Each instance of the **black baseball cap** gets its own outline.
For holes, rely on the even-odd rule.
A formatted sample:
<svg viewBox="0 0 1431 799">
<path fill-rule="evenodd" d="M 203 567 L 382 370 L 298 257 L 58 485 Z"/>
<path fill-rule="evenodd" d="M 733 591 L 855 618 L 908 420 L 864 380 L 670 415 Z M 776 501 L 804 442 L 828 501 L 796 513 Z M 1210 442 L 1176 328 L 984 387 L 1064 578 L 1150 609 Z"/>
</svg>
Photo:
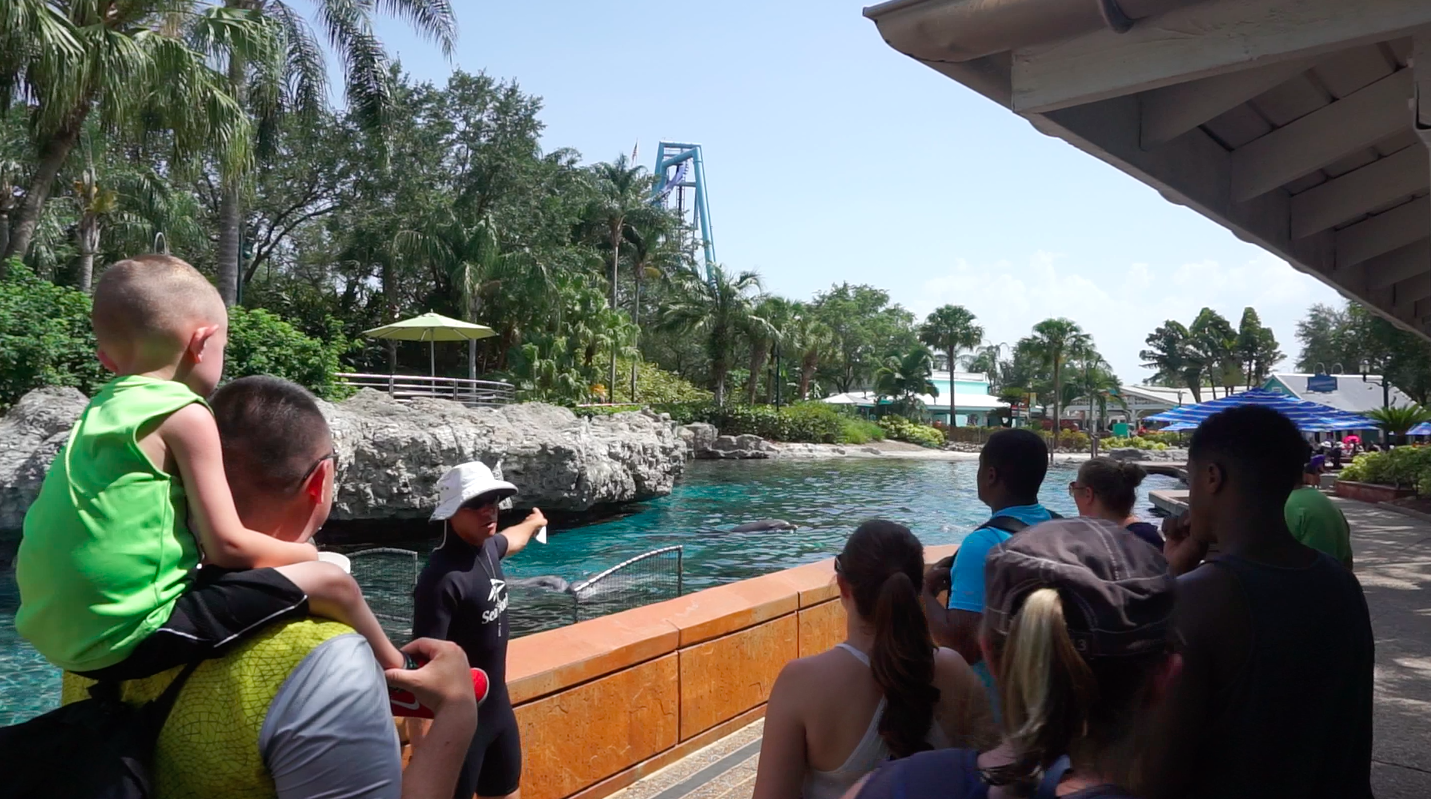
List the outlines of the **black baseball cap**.
<svg viewBox="0 0 1431 799">
<path fill-rule="evenodd" d="M 1051 587 L 1059 592 L 1070 637 L 1084 659 L 1138 655 L 1164 650 L 1168 645 L 1176 582 L 1161 552 L 1119 525 L 1107 520 L 1084 517 L 1046 521 L 1014 535 L 989 552 L 985 565 L 986 597 L 985 621 L 995 631 L 1007 635 L 1014 618 L 1031 592 Z"/>
</svg>

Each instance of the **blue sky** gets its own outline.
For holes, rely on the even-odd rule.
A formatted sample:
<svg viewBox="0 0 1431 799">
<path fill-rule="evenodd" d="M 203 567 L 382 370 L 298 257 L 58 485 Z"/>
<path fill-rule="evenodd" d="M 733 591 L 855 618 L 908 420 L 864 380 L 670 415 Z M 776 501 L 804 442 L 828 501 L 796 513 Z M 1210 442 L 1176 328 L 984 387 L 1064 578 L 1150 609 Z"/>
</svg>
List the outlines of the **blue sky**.
<svg viewBox="0 0 1431 799">
<path fill-rule="evenodd" d="M 1294 324 L 1312 302 L 1340 303 L 1334 291 L 1195 213 L 1166 202 L 1152 190 L 1063 142 L 1041 135 L 1019 117 L 888 48 L 857 2 L 842 0 L 725 0 L 697 3 L 597 0 L 530 0 L 514 3 L 453 0 L 459 16 L 459 43 L 450 61 L 396 20 L 382 19 L 378 33 L 412 76 L 441 83 L 454 67 L 518 81 L 524 91 L 544 97 L 545 147 L 575 147 L 587 161 L 609 160 L 640 142 L 642 162 L 650 166 L 660 139 L 699 142 L 703 146 L 718 257 L 731 268 L 758 270 L 770 292 L 801 299 L 840 281 L 871 283 L 920 316 L 943 303 L 963 304 L 978 316 L 990 341 L 1013 343 L 1044 317 L 1067 316 L 1082 324 L 1125 382 L 1141 382 L 1149 373 L 1138 365 L 1144 337 L 1166 318 L 1189 323 L 1202 306 L 1211 306 L 1237 323 L 1244 307 L 1252 304 L 1294 359 Z"/>
</svg>

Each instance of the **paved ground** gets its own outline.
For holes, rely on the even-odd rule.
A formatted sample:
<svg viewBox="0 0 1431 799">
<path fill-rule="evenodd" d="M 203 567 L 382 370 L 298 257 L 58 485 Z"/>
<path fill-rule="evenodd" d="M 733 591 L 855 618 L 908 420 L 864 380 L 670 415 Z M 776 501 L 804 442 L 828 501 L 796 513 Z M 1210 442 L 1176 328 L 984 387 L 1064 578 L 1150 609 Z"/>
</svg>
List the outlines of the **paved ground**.
<svg viewBox="0 0 1431 799">
<path fill-rule="evenodd" d="M 1376 733 L 1373 756 L 1373 789 L 1379 799 L 1421 799 L 1431 796 L 1431 524 L 1364 503 L 1337 499 L 1352 525 L 1355 568 L 1367 597 L 1376 636 L 1377 654 L 1376 687 Z"/>
<path fill-rule="evenodd" d="M 1431 796 L 1431 523 L 1359 502 L 1335 499 L 1351 521 L 1356 573 L 1362 582 L 1371 612 L 1377 647 L 1375 738 L 1372 775 L 1374 794 L 1379 799 L 1426 799 Z M 613 799 L 749 799 L 752 791 L 763 722 L 757 722 L 614 795 Z"/>
</svg>

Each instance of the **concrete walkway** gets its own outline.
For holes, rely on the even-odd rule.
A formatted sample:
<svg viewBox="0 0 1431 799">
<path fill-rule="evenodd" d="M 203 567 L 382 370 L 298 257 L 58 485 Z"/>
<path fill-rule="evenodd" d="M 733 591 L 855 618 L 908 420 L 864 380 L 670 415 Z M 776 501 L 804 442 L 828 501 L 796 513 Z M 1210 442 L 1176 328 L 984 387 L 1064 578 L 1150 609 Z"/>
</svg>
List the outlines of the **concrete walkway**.
<svg viewBox="0 0 1431 799">
<path fill-rule="evenodd" d="M 1334 498 L 1352 525 L 1355 568 L 1366 594 L 1376 638 L 1375 735 L 1372 774 L 1373 791 L 1377 799 L 1426 799 L 1431 796 L 1431 524 L 1369 504 Z M 749 799 L 753 786 L 762 722 L 757 722 L 614 795 L 612 799 Z"/>
<path fill-rule="evenodd" d="M 1372 775 L 1374 794 L 1379 799 L 1420 799 L 1431 796 L 1431 524 L 1368 504 L 1336 499 L 1352 526 L 1355 570 L 1366 594 L 1376 638 L 1376 709 Z"/>
</svg>

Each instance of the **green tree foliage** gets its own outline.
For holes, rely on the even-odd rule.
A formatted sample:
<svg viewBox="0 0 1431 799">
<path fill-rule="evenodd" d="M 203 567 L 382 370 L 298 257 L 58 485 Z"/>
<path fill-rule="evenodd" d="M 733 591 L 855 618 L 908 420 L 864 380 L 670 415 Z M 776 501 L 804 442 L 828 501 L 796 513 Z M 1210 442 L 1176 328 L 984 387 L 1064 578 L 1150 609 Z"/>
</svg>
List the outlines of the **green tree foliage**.
<svg viewBox="0 0 1431 799">
<path fill-rule="evenodd" d="M 1203 308 L 1189 328 L 1189 358 L 1202 377 L 1214 387 L 1212 397 L 1216 397 L 1216 386 L 1230 387 L 1237 382 L 1240 369 L 1236 364 L 1236 348 L 1237 334 L 1225 317 L 1210 308 Z"/>
<path fill-rule="evenodd" d="M 310 337 L 269 311 L 236 307 L 229 310 L 228 346 L 226 351 L 225 380 L 254 375 L 271 375 L 284 378 L 304 386 L 327 399 L 341 399 L 348 393 L 334 381 L 333 374 L 343 371 L 341 359 L 351 345 L 341 334 L 336 323 L 330 323 L 333 331 L 327 339 Z"/>
<path fill-rule="evenodd" d="M 90 396 L 111 377 L 95 358 L 96 346 L 90 324 L 90 299 L 85 293 L 38 278 L 17 259 L 11 259 L 8 277 L 0 281 L 0 410 L 9 406 L 26 392 L 41 386 L 72 386 Z M 230 311 L 225 379 L 255 374 L 268 374 L 290 379 L 329 399 L 341 398 L 343 390 L 333 382 L 333 373 L 342 371 L 340 358 L 350 344 L 337 332 L 326 340 L 307 336 L 268 311 L 237 308 Z"/>
<path fill-rule="evenodd" d="M 819 373 L 822 381 L 839 392 L 848 392 L 872 383 L 874 373 L 882 364 L 883 355 L 892 352 L 906 352 L 917 343 L 913 315 L 899 305 L 890 303 L 887 292 L 869 286 L 844 283 L 832 287 L 829 291 L 817 294 L 812 304 L 812 311 L 830 332 L 831 344 L 828 357 L 822 358 Z"/>
<path fill-rule="evenodd" d="M 1321 368 L 1334 369 L 1339 365 L 1346 373 L 1364 370 L 1381 375 L 1420 404 L 1431 405 L 1431 345 L 1357 304 L 1349 303 L 1341 309 L 1319 304 L 1311 307 L 1306 318 L 1297 323 L 1296 335 L 1302 348 L 1297 364 L 1299 371 L 1313 372 Z"/>
<path fill-rule="evenodd" d="M 6 277 L 0 280 L 0 412 L 9 407 L 28 391 L 43 386 L 73 386 L 89 396 L 108 379 L 96 357 L 96 346 L 90 325 L 90 302 L 88 296 L 76 290 L 56 285 L 37 277 L 17 259 L 10 259 Z"/>
<path fill-rule="evenodd" d="M 1419 404 L 1401 405 L 1394 405 L 1369 411 L 1365 415 L 1375 421 L 1378 427 L 1390 435 L 1399 437 L 1403 439 L 1407 431 L 1413 427 L 1424 422 L 1431 421 L 1431 411 Z"/>
<path fill-rule="evenodd" d="M 1264 382 L 1274 366 L 1285 357 L 1280 348 L 1272 330 L 1261 324 L 1259 316 L 1254 308 L 1246 307 L 1243 313 L 1237 335 L 1236 346 L 1237 355 L 1243 369 L 1247 386 L 1259 386 Z"/>
<path fill-rule="evenodd" d="M 893 400 L 891 408 L 897 413 L 909 417 L 917 416 L 923 411 L 920 395 L 937 397 L 938 389 L 930 379 L 933 366 L 933 355 L 927 347 L 917 345 L 904 352 L 889 354 L 875 373 L 875 390 L 882 397 L 888 397 Z"/>
<path fill-rule="evenodd" d="M 711 385 L 718 406 L 724 406 L 727 379 L 736 353 L 740 332 L 768 324 L 756 314 L 756 302 L 750 291 L 760 289 L 760 279 L 755 272 L 730 273 L 722 266 L 714 264 L 709 268 L 709 279 L 698 270 L 685 271 L 680 277 L 681 292 L 664 311 L 661 326 L 667 330 L 696 336 L 704 342 L 705 352 L 710 365 Z"/>
<path fill-rule="evenodd" d="M 1082 357 L 1092 346 L 1092 338 L 1074 322 L 1065 318 L 1042 320 L 1033 327 L 1033 334 L 1019 343 L 1025 355 L 1047 370 L 1052 383 L 1054 429 L 1058 429 L 1061 421 L 1062 397 L 1062 384 L 1065 366 L 1071 358 Z"/>
<path fill-rule="evenodd" d="M 959 353 L 978 346 L 983 339 L 984 329 L 976 323 L 975 316 L 964 307 L 955 305 L 944 305 L 930 313 L 919 330 L 919 339 L 926 345 L 944 353 L 946 357 L 947 367 L 951 374 L 951 388 L 949 396 L 950 424 L 954 426 L 956 418 L 956 392 L 952 375 L 958 362 Z"/>
<path fill-rule="evenodd" d="M 34 148 L 27 154 L 28 174 L 8 235 L 4 255 L 28 255 L 60 173 L 93 115 L 108 135 L 134 143 L 151 136 L 167 143 L 169 162 L 182 163 L 204 153 L 217 155 L 223 175 L 235 175 L 250 165 L 252 127 L 221 76 L 211 68 L 211 56 L 241 55 L 258 63 L 273 64 L 277 56 L 278 32 L 274 26 L 241 10 L 168 0 L 139 0 L 123 3 L 96 3 L 85 0 L 9 0 L 0 7 L 0 112 L 8 111 L 15 98 L 25 97 Z"/>
</svg>

